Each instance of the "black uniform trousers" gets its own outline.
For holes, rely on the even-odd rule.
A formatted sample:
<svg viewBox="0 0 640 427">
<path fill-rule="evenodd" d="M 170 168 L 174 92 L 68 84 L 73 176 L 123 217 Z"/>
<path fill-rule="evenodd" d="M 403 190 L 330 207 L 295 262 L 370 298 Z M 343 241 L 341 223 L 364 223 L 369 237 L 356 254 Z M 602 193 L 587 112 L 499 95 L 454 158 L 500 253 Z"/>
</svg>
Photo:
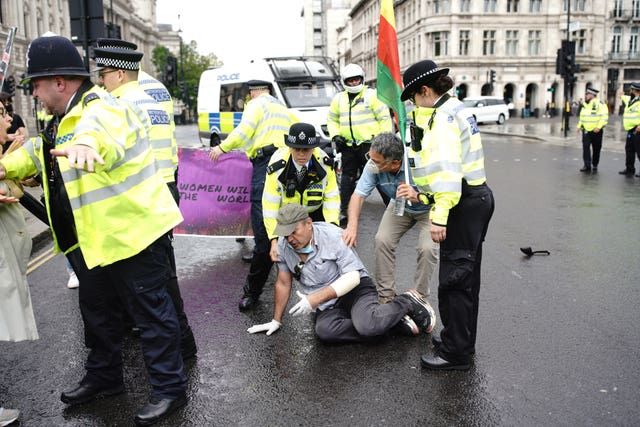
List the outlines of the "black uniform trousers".
<svg viewBox="0 0 640 427">
<path fill-rule="evenodd" d="M 631 173 L 635 173 L 635 161 L 636 155 L 640 161 L 640 133 L 635 132 L 635 126 L 633 129 L 628 131 L 625 146 L 625 165 L 626 171 Z"/>
<path fill-rule="evenodd" d="M 249 272 L 243 290 L 245 296 L 251 296 L 256 299 L 260 296 L 273 264 L 269 254 L 271 248 L 266 229 L 264 225 L 262 207 L 262 198 L 266 177 L 266 171 L 271 155 L 258 157 L 252 160 L 253 165 L 250 196 L 251 207 L 250 216 L 255 245 L 253 251 L 253 256 Z"/>
<path fill-rule="evenodd" d="M 469 363 L 475 350 L 481 273 L 482 245 L 494 208 L 494 199 L 490 188 L 485 184 L 477 186 L 470 186 L 463 181 L 461 198 L 458 204 L 450 211 L 447 224 L 446 239 L 440 243 L 440 263 L 438 296 L 440 317 L 443 325 L 441 333 L 442 344 L 436 352 L 447 360 L 456 363 Z"/>
<path fill-rule="evenodd" d="M 587 131 L 583 129 L 582 132 L 583 156 L 584 167 L 589 169 L 598 167 L 602 145 L 604 129 L 600 129 L 598 133 L 591 131 Z"/>
<path fill-rule="evenodd" d="M 171 246 L 168 235 L 163 236 L 136 255 L 104 267 L 87 268 L 81 250 L 77 249 L 67 255 L 80 281 L 79 294 L 79 303 L 85 329 L 85 344 L 90 350 L 85 364 L 86 374 L 81 383 L 109 387 L 123 384 L 122 338 L 123 330 L 121 322 L 123 303 L 139 329 L 142 348 L 153 396 L 174 399 L 182 395 L 186 388 L 186 378 L 183 372 L 183 363 L 180 351 L 180 329 L 174 305 L 167 291 L 167 283 L 171 276 L 169 257 Z"/>
</svg>

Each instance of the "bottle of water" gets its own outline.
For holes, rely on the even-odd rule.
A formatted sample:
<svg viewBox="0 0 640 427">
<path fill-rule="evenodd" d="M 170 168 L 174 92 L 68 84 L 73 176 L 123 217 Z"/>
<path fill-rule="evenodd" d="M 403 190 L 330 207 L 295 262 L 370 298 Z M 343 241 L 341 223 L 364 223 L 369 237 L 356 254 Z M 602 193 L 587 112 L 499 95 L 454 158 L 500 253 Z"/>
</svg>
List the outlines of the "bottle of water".
<svg viewBox="0 0 640 427">
<path fill-rule="evenodd" d="M 393 211 L 394 215 L 399 216 L 403 216 L 405 208 L 406 200 L 404 197 L 400 197 L 395 199 L 394 204 L 395 202 Z"/>
</svg>

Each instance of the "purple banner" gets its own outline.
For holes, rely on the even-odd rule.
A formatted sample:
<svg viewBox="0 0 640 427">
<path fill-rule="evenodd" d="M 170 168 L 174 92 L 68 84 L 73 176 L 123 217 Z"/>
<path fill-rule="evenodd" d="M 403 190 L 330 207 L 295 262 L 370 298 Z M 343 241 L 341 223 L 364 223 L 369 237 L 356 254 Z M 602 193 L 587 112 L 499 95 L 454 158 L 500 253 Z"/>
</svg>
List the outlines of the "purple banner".
<svg viewBox="0 0 640 427">
<path fill-rule="evenodd" d="M 250 189 L 252 165 L 244 153 L 232 152 L 223 155 L 218 162 L 212 162 L 209 158 L 209 150 L 179 147 L 179 170 L 178 187 L 180 194 L 180 208 L 185 221 L 174 229 L 174 234 L 221 236 L 251 236 L 250 215 Z"/>
</svg>

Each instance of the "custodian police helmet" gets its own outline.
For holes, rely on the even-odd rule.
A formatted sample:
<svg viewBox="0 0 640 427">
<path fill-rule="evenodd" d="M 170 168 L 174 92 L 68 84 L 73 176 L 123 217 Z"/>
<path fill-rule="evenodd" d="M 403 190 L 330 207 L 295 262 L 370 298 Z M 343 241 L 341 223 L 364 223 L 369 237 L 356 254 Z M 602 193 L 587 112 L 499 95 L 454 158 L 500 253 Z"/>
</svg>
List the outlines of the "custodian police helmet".
<svg viewBox="0 0 640 427">
<path fill-rule="evenodd" d="M 42 36 L 35 39 L 30 43 L 27 52 L 27 73 L 22 83 L 27 83 L 33 78 L 37 77 L 67 75 L 72 76 L 84 76 L 88 77 L 90 75 L 84 64 L 79 52 L 70 40 L 61 36 L 53 35 L 51 36 Z"/>
</svg>

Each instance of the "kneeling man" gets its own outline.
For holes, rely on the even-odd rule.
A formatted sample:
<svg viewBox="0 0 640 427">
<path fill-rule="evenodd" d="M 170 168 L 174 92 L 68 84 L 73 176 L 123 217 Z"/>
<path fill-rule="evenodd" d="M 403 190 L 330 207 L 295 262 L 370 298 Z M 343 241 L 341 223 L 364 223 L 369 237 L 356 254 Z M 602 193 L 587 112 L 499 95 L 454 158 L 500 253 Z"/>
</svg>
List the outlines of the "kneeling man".
<svg viewBox="0 0 640 427">
<path fill-rule="evenodd" d="M 396 329 L 415 336 L 421 331 L 429 334 L 433 329 L 436 319 L 434 310 L 416 291 L 410 290 L 401 294 L 387 304 L 379 304 L 376 289 L 366 269 L 354 250 L 343 242 L 341 229 L 333 224 L 322 222 L 312 222 L 305 208 L 295 202 L 281 207 L 278 212 L 275 234 L 279 235 L 277 249 L 279 270 L 275 286 L 274 316 L 271 322 L 253 326 L 247 330 L 251 333 L 264 332 L 269 336 L 280 328 L 284 312 L 291 293 L 293 277 L 299 282 L 301 290 L 296 292 L 299 300 L 288 313 L 296 316 L 316 312 L 315 333 L 321 341 L 332 343 L 361 342 L 384 336 Z"/>
</svg>

